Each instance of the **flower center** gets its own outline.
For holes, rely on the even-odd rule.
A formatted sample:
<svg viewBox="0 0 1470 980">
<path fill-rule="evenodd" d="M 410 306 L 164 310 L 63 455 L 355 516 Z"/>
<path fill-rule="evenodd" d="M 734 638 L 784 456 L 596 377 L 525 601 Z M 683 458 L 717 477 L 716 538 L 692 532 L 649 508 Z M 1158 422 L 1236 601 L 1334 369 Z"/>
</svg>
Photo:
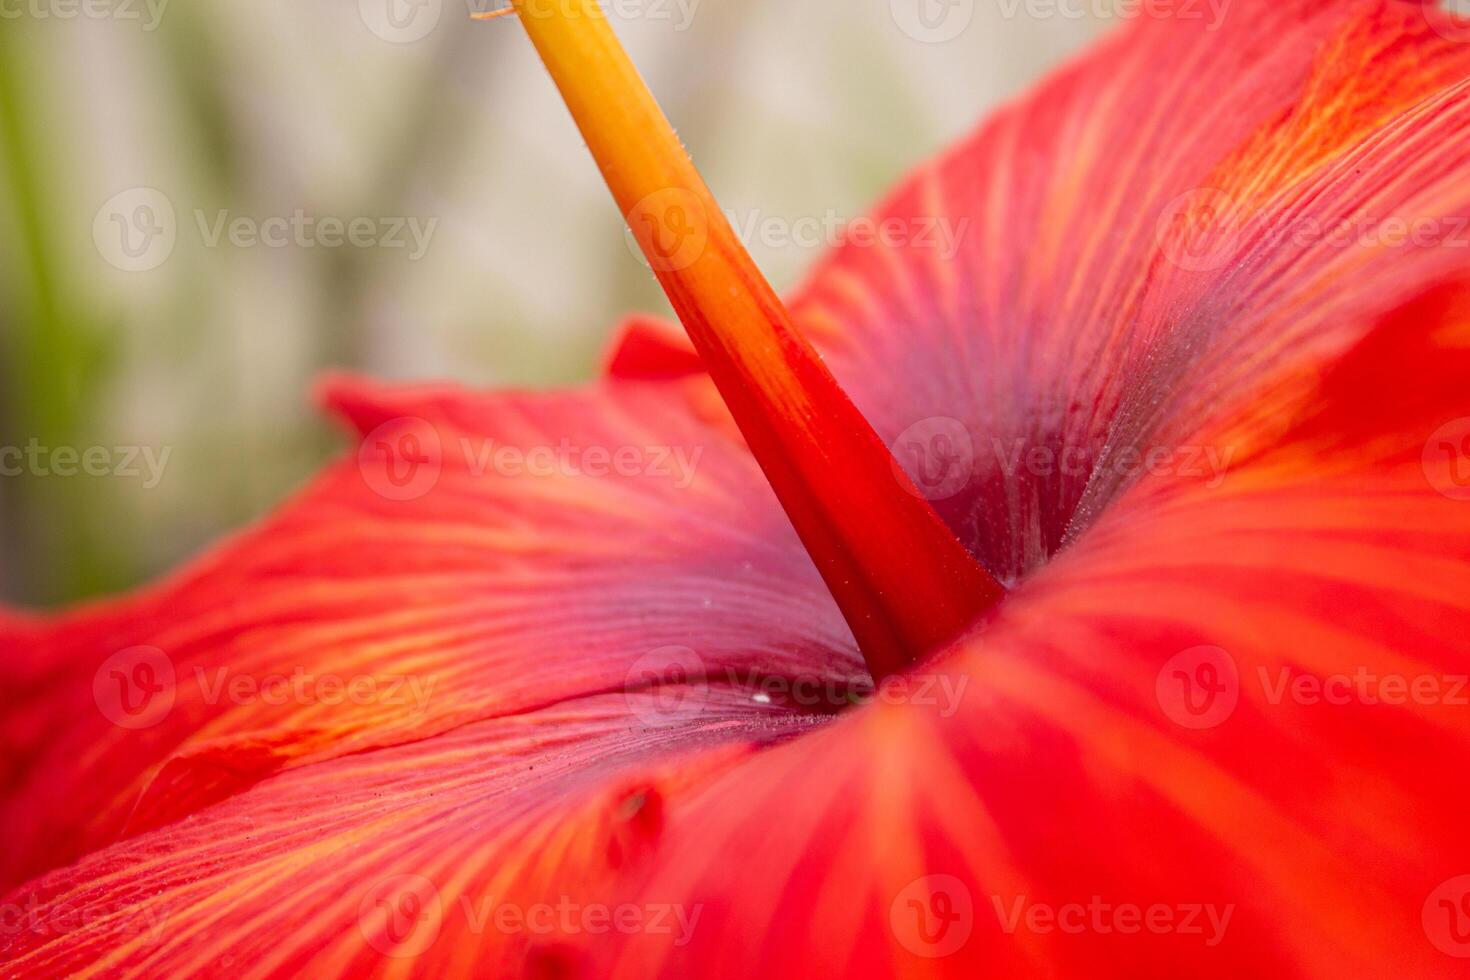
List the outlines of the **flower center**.
<svg viewBox="0 0 1470 980">
<path fill-rule="evenodd" d="M 899 672 L 951 641 L 1004 594 L 1001 585 L 969 553 L 908 480 L 886 446 L 837 383 L 745 250 L 614 34 L 597 0 L 513 0 L 514 8 L 566 102 L 617 203 L 765 475 L 850 626 L 875 680 Z"/>
</svg>

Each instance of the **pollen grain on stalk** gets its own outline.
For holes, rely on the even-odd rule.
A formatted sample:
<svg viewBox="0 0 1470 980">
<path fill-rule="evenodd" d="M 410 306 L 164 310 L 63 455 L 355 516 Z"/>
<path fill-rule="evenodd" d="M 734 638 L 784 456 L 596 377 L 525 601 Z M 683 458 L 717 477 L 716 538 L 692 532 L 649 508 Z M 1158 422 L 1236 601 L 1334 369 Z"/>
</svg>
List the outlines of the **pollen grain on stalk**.
<svg viewBox="0 0 1470 980">
<path fill-rule="evenodd" d="M 515 10 L 562 95 L 620 209 L 767 478 L 846 619 L 876 679 L 901 671 L 954 639 L 1002 596 L 1002 586 L 975 560 L 904 476 L 889 450 L 834 379 L 747 253 L 616 37 L 597 0 L 512 0 Z"/>
</svg>

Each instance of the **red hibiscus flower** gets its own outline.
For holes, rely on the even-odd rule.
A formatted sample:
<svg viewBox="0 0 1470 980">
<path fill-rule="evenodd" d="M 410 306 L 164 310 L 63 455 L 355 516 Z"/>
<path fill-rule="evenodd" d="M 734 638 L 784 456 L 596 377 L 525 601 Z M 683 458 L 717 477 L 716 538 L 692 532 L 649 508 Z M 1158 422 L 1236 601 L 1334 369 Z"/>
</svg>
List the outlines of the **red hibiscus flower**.
<svg viewBox="0 0 1470 980">
<path fill-rule="evenodd" d="M 274 515 L 150 590 L 50 619 L 6 615 L 1 951 L 6 974 L 562 976 L 1455 977 L 1470 957 L 1470 848 L 1465 839 L 1470 692 L 1470 29 L 1425 5 L 1238 1 L 1218 25 L 1158 6 L 908 179 L 783 308 L 756 273 L 590 0 L 515 3 L 694 344 L 650 320 L 626 326 L 600 383 L 580 390 L 530 395 L 330 381 L 323 399 L 358 435 L 356 448 Z"/>
</svg>

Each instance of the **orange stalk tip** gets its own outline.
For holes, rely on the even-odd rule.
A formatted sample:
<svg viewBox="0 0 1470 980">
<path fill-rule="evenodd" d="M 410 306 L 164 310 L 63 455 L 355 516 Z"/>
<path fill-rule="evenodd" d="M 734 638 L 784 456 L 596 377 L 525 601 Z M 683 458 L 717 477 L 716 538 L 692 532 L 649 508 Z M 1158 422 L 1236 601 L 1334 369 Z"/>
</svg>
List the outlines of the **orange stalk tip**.
<svg viewBox="0 0 1470 980">
<path fill-rule="evenodd" d="M 484 21 L 496 19 L 516 13 L 515 7 L 507 7 L 489 11 L 471 12 L 471 20 Z"/>
<path fill-rule="evenodd" d="M 522 23 L 561 93 L 622 212 L 763 471 L 848 622 L 876 680 L 902 670 L 955 639 L 1004 593 L 1002 587 L 970 554 L 908 481 L 885 445 L 836 382 L 745 250 L 617 39 L 596 0 L 512 0 Z"/>
</svg>

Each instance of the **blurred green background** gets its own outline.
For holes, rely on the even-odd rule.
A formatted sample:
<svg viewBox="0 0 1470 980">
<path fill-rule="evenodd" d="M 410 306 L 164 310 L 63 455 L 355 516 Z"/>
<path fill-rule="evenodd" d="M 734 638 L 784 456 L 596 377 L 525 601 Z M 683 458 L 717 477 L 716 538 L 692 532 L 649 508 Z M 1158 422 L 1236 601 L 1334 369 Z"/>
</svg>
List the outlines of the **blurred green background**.
<svg viewBox="0 0 1470 980">
<path fill-rule="evenodd" d="M 0 453 L 0 599 L 49 606 L 138 584 L 269 509 L 340 447 L 334 430 L 311 410 L 309 388 L 320 371 L 337 367 L 400 379 L 451 378 L 478 385 L 541 386 L 589 378 L 615 320 L 629 311 L 666 309 L 650 273 L 630 253 L 618 216 L 519 26 L 507 19 L 476 25 L 466 18 L 481 0 L 0 0 Z M 897 177 L 1099 32 L 1097 16 L 982 0 L 619 0 L 609 5 L 619 30 L 725 207 L 750 226 L 776 229 L 747 243 L 779 288 L 789 288 L 820 253 L 820 243 L 789 241 L 780 229 L 858 216 Z M 961 29 L 917 36 L 906 4 L 932 4 L 920 25 L 963 16 Z M 330 223 L 357 221 L 367 245 L 335 244 Z M 277 229 L 300 213 L 309 230 L 259 242 L 249 232 Z"/>
</svg>

